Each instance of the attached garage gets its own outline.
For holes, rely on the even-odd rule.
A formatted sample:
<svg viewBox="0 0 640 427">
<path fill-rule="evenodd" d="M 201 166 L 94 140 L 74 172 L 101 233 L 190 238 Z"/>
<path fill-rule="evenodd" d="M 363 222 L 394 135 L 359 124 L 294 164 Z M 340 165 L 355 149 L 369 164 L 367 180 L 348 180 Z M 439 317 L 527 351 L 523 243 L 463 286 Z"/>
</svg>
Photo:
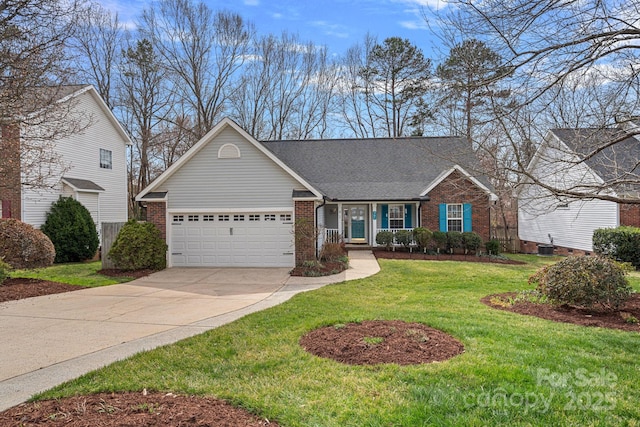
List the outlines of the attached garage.
<svg viewBox="0 0 640 427">
<path fill-rule="evenodd" d="M 187 212 L 170 214 L 170 249 L 171 265 L 177 267 L 294 267 L 293 228 L 292 211 L 262 213 L 247 211 L 249 212 L 217 213 L 213 212 L 204 214 Z"/>
</svg>

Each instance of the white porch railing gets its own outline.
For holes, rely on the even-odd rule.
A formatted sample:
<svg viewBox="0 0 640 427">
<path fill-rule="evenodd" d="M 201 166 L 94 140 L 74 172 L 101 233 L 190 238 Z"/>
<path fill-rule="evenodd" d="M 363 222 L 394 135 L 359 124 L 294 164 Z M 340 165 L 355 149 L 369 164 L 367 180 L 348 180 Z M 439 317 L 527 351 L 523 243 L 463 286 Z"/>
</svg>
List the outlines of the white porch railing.
<svg viewBox="0 0 640 427">
<path fill-rule="evenodd" d="M 335 243 L 340 243 L 341 241 L 342 240 L 338 229 L 325 229 L 324 242 Z"/>
</svg>

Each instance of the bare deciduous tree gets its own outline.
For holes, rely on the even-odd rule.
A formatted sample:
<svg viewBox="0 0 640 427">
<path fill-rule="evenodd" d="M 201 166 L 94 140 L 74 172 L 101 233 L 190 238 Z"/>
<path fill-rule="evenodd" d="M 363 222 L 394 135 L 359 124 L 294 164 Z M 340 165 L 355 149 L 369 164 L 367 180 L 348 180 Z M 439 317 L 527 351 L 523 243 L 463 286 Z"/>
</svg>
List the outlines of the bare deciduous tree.
<svg viewBox="0 0 640 427">
<path fill-rule="evenodd" d="M 188 114 L 193 117 L 193 128 L 189 129 L 195 141 L 205 135 L 222 116 L 231 93 L 238 88 L 236 77 L 246 58 L 251 38 L 254 31 L 252 25 L 246 22 L 237 14 L 222 11 L 214 12 L 204 3 L 195 4 L 187 0 L 162 0 L 143 12 L 141 33 L 150 40 L 164 59 L 173 79 L 175 95 L 183 100 Z"/>
</svg>

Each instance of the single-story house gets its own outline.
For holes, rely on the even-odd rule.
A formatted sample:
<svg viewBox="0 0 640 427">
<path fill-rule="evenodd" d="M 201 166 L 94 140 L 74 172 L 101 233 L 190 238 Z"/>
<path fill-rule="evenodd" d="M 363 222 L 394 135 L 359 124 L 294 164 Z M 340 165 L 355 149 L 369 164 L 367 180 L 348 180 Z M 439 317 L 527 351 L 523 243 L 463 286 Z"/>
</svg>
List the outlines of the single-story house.
<svg viewBox="0 0 640 427">
<path fill-rule="evenodd" d="M 230 119 L 224 119 L 176 162 L 136 197 L 147 206 L 147 218 L 159 227 L 168 244 L 168 266 L 234 266 L 243 267 L 276 266 L 290 267 L 310 257 L 324 241 L 343 241 L 348 244 L 376 246 L 375 237 L 380 230 L 412 229 L 419 226 L 446 231 L 476 231 L 487 241 L 490 237 L 490 205 L 496 199 L 486 179 L 473 176 L 469 171 L 479 165 L 473 152 L 463 138 L 449 137 L 432 138 L 426 137 L 284 141 L 258 142 Z M 303 247 L 294 247 L 294 223 L 304 220 L 313 223 L 319 232 L 318 241 Z"/>
<path fill-rule="evenodd" d="M 597 196 L 609 196 L 622 199 L 629 197 L 637 199 L 640 194 L 636 185 L 618 185 L 625 180 L 636 180 L 640 148 L 640 141 L 620 128 L 582 128 L 578 129 L 550 129 L 528 166 L 528 173 L 552 188 L 585 194 L 580 198 L 559 194 L 529 181 L 524 182 L 518 195 L 518 227 L 522 252 L 537 253 L 539 245 L 554 246 L 555 254 L 592 253 L 592 239 L 594 230 L 601 228 L 614 228 L 620 226 L 640 226 L 640 208 L 637 204 L 619 203 Z M 590 156 L 585 155 L 609 141 L 620 141 Z"/>
<path fill-rule="evenodd" d="M 1 125 L 0 148 L 0 217 L 5 218 L 16 218 L 37 228 L 44 224 L 52 204 L 61 196 L 72 197 L 80 202 L 89 210 L 100 234 L 101 222 L 127 222 L 127 147 L 132 144 L 128 135 L 92 85 L 73 85 L 60 88 L 58 92 L 60 108 L 65 109 L 67 120 L 79 122 L 67 125 L 70 130 L 77 126 L 83 129 L 76 132 L 63 132 L 63 136 L 46 142 L 51 148 L 53 155 L 59 158 L 49 164 L 43 163 L 36 165 L 40 170 L 26 170 L 22 157 L 30 155 L 22 146 L 27 138 L 38 138 L 40 133 L 37 124 L 29 127 L 10 124 Z M 37 187 L 26 182 L 31 174 L 42 180 Z M 68 127 L 64 122 L 58 126 Z"/>
</svg>

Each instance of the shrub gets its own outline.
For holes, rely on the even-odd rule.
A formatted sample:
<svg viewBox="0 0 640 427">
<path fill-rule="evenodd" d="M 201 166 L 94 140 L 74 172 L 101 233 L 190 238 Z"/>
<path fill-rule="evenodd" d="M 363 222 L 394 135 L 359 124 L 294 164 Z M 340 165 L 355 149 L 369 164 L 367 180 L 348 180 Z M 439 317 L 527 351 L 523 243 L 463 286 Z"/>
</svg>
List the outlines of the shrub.
<svg viewBox="0 0 640 427">
<path fill-rule="evenodd" d="M 376 244 L 384 246 L 388 249 L 393 244 L 394 236 L 392 232 L 390 231 L 381 231 L 377 233 L 376 238 Z"/>
<path fill-rule="evenodd" d="M 479 249 L 483 243 L 482 239 L 478 233 L 472 232 L 463 232 L 462 235 L 462 246 L 465 251 L 465 253 L 470 252 L 476 253 Z"/>
<path fill-rule="evenodd" d="M 489 254 L 494 255 L 499 255 L 501 246 L 499 241 L 495 239 L 485 242 L 485 248 Z"/>
<path fill-rule="evenodd" d="M 438 252 L 442 250 L 443 251 L 447 249 L 448 240 L 446 232 L 438 231 L 434 231 L 432 235 L 432 239 L 435 245 Z"/>
<path fill-rule="evenodd" d="M 412 242 L 412 232 L 408 230 L 399 230 L 395 232 L 395 239 L 397 243 L 402 245 L 403 247 L 408 248 Z"/>
<path fill-rule="evenodd" d="M 130 220 L 121 229 L 108 255 L 113 261 L 116 268 L 124 270 L 131 270 L 148 269 L 159 270 L 166 267 L 166 254 L 167 246 L 161 236 L 160 231 L 153 223 L 141 222 Z"/>
<path fill-rule="evenodd" d="M 631 263 L 636 269 L 640 269 L 640 228 L 623 226 L 612 229 L 599 229 L 595 230 L 592 238 L 594 251 L 596 254 L 606 256 L 612 259 Z"/>
<path fill-rule="evenodd" d="M 554 265 L 546 267 L 546 271 L 540 271 L 530 278 L 530 283 L 537 282 L 537 289 L 555 302 L 559 303 L 588 308 L 594 308 L 598 307 L 607 311 L 617 310 L 629 297 L 632 291 L 625 276 L 625 272 L 616 262 L 604 257 L 594 256 L 596 257 L 569 257 Z"/>
<path fill-rule="evenodd" d="M 453 254 L 454 250 L 462 247 L 462 233 L 460 232 L 451 231 L 446 233 L 447 237 L 447 250 Z"/>
<path fill-rule="evenodd" d="M 14 269 L 29 269 L 40 268 L 49 266 L 54 262 L 55 254 L 55 249 L 50 239 L 43 233 L 30 225 L 14 219 L 0 219 L 0 258 Z"/>
<path fill-rule="evenodd" d="M 418 227 L 413 230 L 413 237 L 420 250 L 426 250 L 431 242 L 433 233 L 429 229 L 422 227 Z"/>
<path fill-rule="evenodd" d="M 328 242 L 324 242 L 324 243 L 321 249 L 321 260 L 332 262 L 339 261 L 348 254 L 345 248 L 344 243 Z"/>
<path fill-rule="evenodd" d="M 11 270 L 11 266 L 2 260 L 0 258 L 0 286 L 7 278 L 11 277 L 9 275 L 9 271 Z"/>
<path fill-rule="evenodd" d="M 94 257 L 100 244 L 95 224 L 89 211 L 79 202 L 70 197 L 60 197 L 51 207 L 45 222 L 41 229 L 51 240 L 55 247 L 56 253 L 55 262 L 59 263 L 83 261 Z"/>
</svg>

